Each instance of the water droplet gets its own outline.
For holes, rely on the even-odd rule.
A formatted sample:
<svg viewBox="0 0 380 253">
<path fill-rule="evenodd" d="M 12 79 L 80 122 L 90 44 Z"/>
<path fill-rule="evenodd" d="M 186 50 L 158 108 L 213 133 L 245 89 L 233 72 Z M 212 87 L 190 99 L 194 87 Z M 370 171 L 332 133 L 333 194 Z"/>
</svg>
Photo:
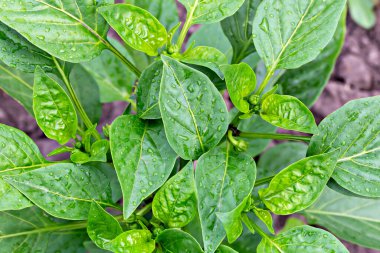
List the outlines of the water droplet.
<svg viewBox="0 0 380 253">
<path fill-rule="evenodd" d="M 264 17 L 262 21 L 259 26 L 261 29 L 262 30 L 266 33 L 270 32 L 269 31 L 269 24 L 267 18 Z"/>
</svg>

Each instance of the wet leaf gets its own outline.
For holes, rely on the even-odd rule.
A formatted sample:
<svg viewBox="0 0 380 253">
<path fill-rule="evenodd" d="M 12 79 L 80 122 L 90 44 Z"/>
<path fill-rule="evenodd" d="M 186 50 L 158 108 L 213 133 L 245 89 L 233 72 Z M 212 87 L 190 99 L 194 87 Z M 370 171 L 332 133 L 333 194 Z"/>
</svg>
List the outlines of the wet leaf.
<svg viewBox="0 0 380 253">
<path fill-rule="evenodd" d="M 111 242 L 112 251 L 116 253 L 152 253 L 155 249 L 155 242 L 152 238 L 152 235 L 149 230 L 132 230 L 124 232 L 117 237 Z"/>
<path fill-rule="evenodd" d="M 225 245 L 220 245 L 216 251 L 216 253 L 238 253 L 238 252 L 231 248 Z"/>
<path fill-rule="evenodd" d="M 265 224 L 269 231 L 273 234 L 275 234 L 275 232 L 273 226 L 273 220 L 271 215 L 269 211 L 260 208 L 254 207 L 254 209 L 253 210 L 255 215 Z"/>
<path fill-rule="evenodd" d="M 188 253 L 203 253 L 202 249 L 198 242 L 189 234 L 185 232 L 178 229 L 166 229 L 157 237 L 157 241 L 162 248 L 162 253 L 181 253 L 185 251 Z"/>
</svg>

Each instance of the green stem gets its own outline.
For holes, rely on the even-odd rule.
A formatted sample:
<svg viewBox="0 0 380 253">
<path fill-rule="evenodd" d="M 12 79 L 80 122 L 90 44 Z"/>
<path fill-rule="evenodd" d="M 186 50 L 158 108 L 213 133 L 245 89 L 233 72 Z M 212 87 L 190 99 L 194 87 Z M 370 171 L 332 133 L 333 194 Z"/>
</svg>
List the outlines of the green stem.
<svg viewBox="0 0 380 253">
<path fill-rule="evenodd" d="M 82 119 L 84 124 L 85 124 L 87 129 L 89 129 L 93 128 L 93 125 L 80 102 L 73 88 L 68 79 L 61 66 L 55 57 L 52 57 L 53 60 L 59 72 L 68 91 L 70 95 L 70 97 L 74 104 Z M 93 131 L 94 136 L 97 140 L 101 140 L 101 136 L 100 135 L 97 131 Z"/>
<path fill-rule="evenodd" d="M 147 214 L 149 211 L 150 213 L 150 211 L 152 207 L 152 203 L 150 203 L 148 204 L 138 211 L 136 213 L 137 216 L 143 216 Z"/>
<path fill-rule="evenodd" d="M 270 80 L 274 74 L 274 70 L 270 69 L 267 73 L 264 80 L 263 81 L 260 86 L 258 90 L 255 94 L 257 95 L 261 95 L 265 89 Z"/>
<path fill-rule="evenodd" d="M 310 142 L 311 138 L 312 137 L 306 136 L 300 136 L 288 134 L 279 134 L 259 133 L 250 133 L 242 132 L 238 135 L 241 137 L 255 139 L 264 139 L 283 140 L 302 141 L 306 142 Z"/>
<path fill-rule="evenodd" d="M 256 187 L 267 184 L 268 183 L 274 178 L 274 176 L 270 176 L 270 177 L 263 178 L 256 180 L 255 185 L 254 183 L 254 187 Z"/>
<path fill-rule="evenodd" d="M 134 74 L 138 77 L 142 76 L 141 75 L 141 71 L 131 62 L 115 48 L 113 45 L 106 41 L 105 44 L 109 50 L 119 58 Z"/>
<path fill-rule="evenodd" d="M 179 36 L 177 41 L 176 46 L 179 51 L 181 51 L 182 46 L 185 40 L 187 34 L 192 24 L 192 21 L 194 13 L 198 4 L 198 0 L 195 0 L 195 2 L 187 16 L 186 20 Z"/>
</svg>

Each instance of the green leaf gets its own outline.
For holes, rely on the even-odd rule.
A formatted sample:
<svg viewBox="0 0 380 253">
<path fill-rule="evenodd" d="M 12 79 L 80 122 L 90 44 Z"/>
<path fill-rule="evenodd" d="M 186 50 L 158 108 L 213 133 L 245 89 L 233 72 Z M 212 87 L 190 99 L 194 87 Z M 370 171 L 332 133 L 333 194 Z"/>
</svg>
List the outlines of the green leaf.
<svg viewBox="0 0 380 253">
<path fill-rule="evenodd" d="M 214 252 L 224 238 L 225 234 L 222 222 L 218 220 L 216 213 L 226 213 L 231 211 L 240 205 L 247 196 L 251 194 L 256 176 L 256 167 L 253 159 L 245 154 L 234 151 L 228 142 L 226 142 L 202 155 L 198 161 L 195 176 L 196 186 L 198 198 L 198 209 L 202 226 L 202 230 L 205 252 Z"/>
<path fill-rule="evenodd" d="M 1 22 L 0 23 L 0 60 L 4 62 L 8 66 L 12 67 L 24 72 L 34 73 L 35 67 L 39 66 L 46 71 L 52 71 L 55 65 L 50 55 L 41 50 L 33 45 L 14 30 L 10 28 Z"/>
<path fill-rule="evenodd" d="M 276 175 L 279 172 L 286 167 L 306 157 L 307 148 L 308 148 L 306 144 L 301 143 L 291 142 L 286 142 L 277 145 L 269 149 L 261 155 L 257 165 L 258 169 L 258 178 L 264 178 Z"/>
<path fill-rule="evenodd" d="M 291 217 L 287 219 L 284 226 L 281 230 L 280 232 L 284 232 L 291 229 L 295 227 L 301 226 L 305 224 L 302 220 L 299 219 L 294 217 Z"/>
<path fill-rule="evenodd" d="M 91 153 L 90 151 L 91 156 L 90 160 L 92 161 L 107 162 L 107 155 L 109 148 L 109 142 L 106 140 L 99 140 L 95 142 L 94 142 L 91 147 Z"/>
<path fill-rule="evenodd" d="M 179 0 L 179 2 L 183 4 L 187 10 L 187 18 L 190 20 L 192 24 L 204 24 L 215 23 L 220 21 L 229 16 L 233 15 L 240 7 L 244 2 L 244 0 L 237 0 L 233 1 L 225 0 L 208 0 L 204 1 L 196 0 Z"/>
<path fill-rule="evenodd" d="M 159 98 L 159 92 L 162 78 L 163 64 L 161 60 L 155 62 L 143 71 L 137 87 L 137 109 L 139 117 L 145 119 L 160 119 L 161 117 L 160 109 L 158 104 Z"/>
<path fill-rule="evenodd" d="M 181 253 L 185 251 L 188 253 L 203 253 L 202 249 L 198 242 L 189 234 L 185 232 L 178 229 L 166 229 L 157 237 L 157 241 L 162 248 L 162 253 Z"/>
<path fill-rule="evenodd" d="M 92 241 L 99 247 L 103 249 L 110 249 L 110 242 L 123 232 L 123 231 L 118 221 L 111 215 L 104 210 L 100 205 L 93 201 L 88 215 L 87 232 Z"/>
<path fill-rule="evenodd" d="M 152 210 L 155 217 L 161 221 L 169 227 L 180 228 L 185 226 L 193 220 L 197 212 L 196 204 L 197 202 L 195 192 L 194 169 L 191 160 L 183 169 L 164 184 L 156 194 L 153 200 Z"/>
<path fill-rule="evenodd" d="M 37 146 L 26 134 L 19 130 L 6 125 L 0 124 L 0 154 L 2 158 L 0 161 L 0 211 L 7 210 L 16 210 L 28 207 L 32 205 L 19 191 L 2 179 L 3 176 L 16 175 L 26 171 L 49 165 L 48 163 L 41 154 Z"/>
<path fill-rule="evenodd" d="M 8 176 L 4 178 L 7 182 L 11 184 L 21 192 L 35 204 L 53 216 L 60 218 L 72 220 L 82 220 L 87 219 L 92 200 L 94 200 L 100 204 L 113 207 L 111 182 L 102 171 L 102 170 L 94 166 L 87 166 L 61 163 L 38 169 L 15 176 Z"/>
<path fill-rule="evenodd" d="M 163 185 L 170 175 L 175 163 L 176 155 L 170 147 L 166 139 L 163 127 L 160 122 L 144 122 L 134 115 L 126 115 L 118 118 L 113 122 L 110 132 L 110 143 L 112 156 L 113 160 L 123 192 L 123 210 L 124 218 L 128 218 L 132 214 L 142 201 Z"/>
<path fill-rule="evenodd" d="M 216 251 L 216 253 L 238 253 L 238 252 L 231 248 L 225 245 L 220 245 Z"/>
<path fill-rule="evenodd" d="M 339 237 L 343 239 L 362 246 L 375 249 L 380 249 L 380 243 L 378 239 L 377 240 L 380 228 L 380 219 L 378 215 L 378 211 L 380 208 L 380 199 L 366 199 L 348 196 L 341 194 L 328 188 L 327 187 L 321 197 L 310 207 L 304 211 L 304 213 L 311 224 L 318 224 L 326 228 Z"/>
<path fill-rule="evenodd" d="M 41 252 L 52 253 L 58 251 L 64 253 L 85 253 L 82 244 L 87 237 L 84 229 L 87 224 L 73 223 L 68 223 L 64 221 L 55 219 L 53 221 L 52 217 L 48 216 L 39 209 L 34 207 L 18 211 L 14 211 L 0 212 L 0 228 L 1 232 L 0 239 L 1 250 L 4 252 L 14 253 L 29 252 Z"/>
<path fill-rule="evenodd" d="M 269 211 L 260 208 L 254 207 L 254 209 L 253 210 L 255 215 L 265 224 L 269 231 L 273 234 L 275 234 L 275 232 L 273 226 L 273 220 L 271 215 Z"/>
<path fill-rule="evenodd" d="M 294 97 L 285 95 L 272 94 L 265 98 L 262 102 L 261 108 L 260 115 L 264 120 L 278 127 L 289 130 L 293 130 L 308 133 L 318 133 L 318 128 L 315 122 L 314 116 L 311 112 L 301 101 Z"/>
<path fill-rule="evenodd" d="M 155 242 L 152 238 L 152 235 L 149 230 L 132 230 L 124 232 L 117 237 L 111 242 L 112 251 L 116 253 L 152 253 L 155 249 Z"/>
<path fill-rule="evenodd" d="M 101 6 L 112 2 L 108 0 L 93 1 L 87 0 L 62 0 L 58 2 L 47 0 L 32 0 L 28 1 L 23 1 L 11 2 L 3 1 L 0 11 L 0 21 L 4 23 L 18 32 L 33 44 L 52 55 L 65 61 L 74 62 L 81 62 L 89 60 L 98 56 L 105 47 L 106 42 L 105 37 L 108 31 L 106 22 L 97 14 L 96 9 Z"/>
<path fill-rule="evenodd" d="M 306 105 L 310 107 L 313 105 L 322 92 L 325 86 L 326 86 L 334 68 L 335 64 L 344 44 L 346 31 L 346 12 L 344 12 L 341 18 L 333 38 L 325 48 L 324 48 L 316 59 L 298 69 L 290 70 L 286 70 L 277 82 L 280 86 L 281 93 L 284 94 L 294 96 L 301 100 Z"/>
<path fill-rule="evenodd" d="M 269 71 L 267 72 L 273 72 L 277 69 L 292 69 L 297 68 L 313 60 L 318 56 L 320 52 L 331 40 L 345 6 L 347 0 L 328 0 L 324 1 L 308 0 L 286 0 L 282 1 L 272 0 L 264 0 L 259 6 L 253 22 L 254 42 L 256 49 Z"/>
<path fill-rule="evenodd" d="M 32 94 L 33 92 L 33 81 L 34 75 L 25 73 L 6 66 L 0 61 L 0 88 L 6 93 L 13 98 L 18 102 L 33 116 L 33 98 Z"/>
<path fill-rule="evenodd" d="M 370 29 L 374 27 L 376 24 L 376 14 L 374 10 L 374 1 L 370 0 L 348 0 L 349 10 L 352 18 L 355 22 L 361 26 L 366 29 Z"/>
<path fill-rule="evenodd" d="M 172 148 L 185 160 L 196 159 L 205 152 L 216 146 L 225 134 L 228 127 L 228 114 L 226 106 L 221 95 L 215 87 L 205 75 L 170 58 L 162 56 L 164 67 L 160 92 L 159 105 L 168 141 Z"/>
<path fill-rule="evenodd" d="M 349 253 L 348 251 L 340 241 L 331 234 L 321 229 L 311 227 L 306 225 L 304 226 L 300 226 L 286 231 L 279 234 L 274 238 L 264 238 L 259 245 L 257 249 L 257 253 L 294 253 L 299 251 L 311 253 L 328 252 L 345 253 Z"/>
<path fill-rule="evenodd" d="M 305 158 L 289 166 L 276 175 L 271 181 L 268 188 L 259 190 L 259 194 L 265 205 L 274 213 L 280 215 L 285 215 L 294 213 L 305 209 L 318 199 L 332 174 L 336 164 L 339 151 L 335 151 L 328 153 Z"/>
<path fill-rule="evenodd" d="M 235 106 L 238 110 L 244 113 L 250 113 L 250 104 L 247 100 L 247 97 L 255 90 L 256 86 L 256 76 L 254 72 L 248 64 L 244 63 L 239 64 L 231 65 L 226 65 L 222 67 L 223 72 L 225 76 L 225 79 L 227 87 L 231 100 Z"/>
<path fill-rule="evenodd" d="M 158 49 L 166 44 L 167 34 L 165 27 L 149 12 L 141 8 L 132 5 L 124 4 L 116 4 L 99 8 L 98 11 L 107 21 L 121 37 L 126 44 L 135 49 L 146 53 L 151 56 L 156 56 L 158 53 Z"/>
<path fill-rule="evenodd" d="M 374 197 L 380 197 L 380 144 L 379 146 L 380 138 L 380 117 L 378 117 L 380 110 L 380 96 L 351 101 L 324 119 L 319 126 L 319 134 L 312 137 L 308 151 L 308 155 L 322 154 L 338 148 L 340 148 L 338 163 L 333 175 L 334 180 L 341 186 L 346 189 L 361 196 Z"/>
<path fill-rule="evenodd" d="M 70 139 L 75 137 L 78 125 L 78 118 L 73 104 L 68 96 L 60 85 L 46 74 L 40 67 L 37 67 L 34 75 L 33 98 L 33 110 L 38 125 L 47 137 L 56 141 L 62 145 L 66 144 Z"/>
<path fill-rule="evenodd" d="M 252 21 L 256 13 L 257 8 L 261 1 L 262 0 L 245 0 L 244 4 L 240 8 L 234 15 L 223 20 L 221 23 L 222 28 L 224 33 L 227 37 L 232 45 L 233 51 L 232 63 L 238 63 L 256 50 L 255 49 L 252 38 Z"/>
<path fill-rule="evenodd" d="M 213 47 L 199 46 L 192 49 L 188 50 L 182 55 L 178 57 L 179 60 L 185 63 L 202 66 L 208 68 L 214 72 L 222 79 L 225 77 L 220 67 L 222 65 L 228 64 L 228 60 L 226 56 L 221 52 L 217 49 Z"/>
</svg>

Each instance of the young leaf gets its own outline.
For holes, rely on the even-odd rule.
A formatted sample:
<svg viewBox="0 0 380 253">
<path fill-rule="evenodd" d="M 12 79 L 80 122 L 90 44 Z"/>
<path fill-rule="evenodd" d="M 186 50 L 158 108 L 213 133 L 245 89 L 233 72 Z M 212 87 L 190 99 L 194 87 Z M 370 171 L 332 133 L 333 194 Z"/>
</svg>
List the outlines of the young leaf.
<svg viewBox="0 0 380 253">
<path fill-rule="evenodd" d="M 135 49 L 146 53 L 151 56 L 156 56 L 158 53 L 158 49 L 166 44 L 167 34 L 165 27 L 149 12 L 141 8 L 127 4 L 116 4 L 99 8 L 98 11 L 107 21 L 121 37 L 126 44 Z"/>
<path fill-rule="evenodd" d="M 108 213 L 96 202 L 92 202 L 90 210 L 88 215 L 87 232 L 92 241 L 99 247 L 103 249 L 111 249 L 110 242 L 120 234 L 123 232 L 123 231 L 119 223 L 113 216 Z"/>
<path fill-rule="evenodd" d="M 273 220 L 271 215 L 269 211 L 260 208 L 254 207 L 254 209 L 253 210 L 255 215 L 265 224 L 269 231 L 273 234 L 275 234 L 275 232 L 273 226 Z"/>
<path fill-rule="evenodd" d="M 220 245 L 216 251 L 215 253 L 238 253 L 238 252 L 229 247 L 225 245 Z"/>
<path fill-rule="evenodd" d="M 83 166 L 71 164 L 66 164 L 62 163 L 24 173 L 16 176 L 8 176 L 4 178 L 7 182 L 11 184 L 21 192 L 36 205 L 55 217 L 72 220 L 82 220 L 87 219 L 92 200 L 94 200 L 100 204 L 107 206 L 113 206 L 111 182 L 99 168 L 92 166 Z"/>
<path fill-rule="evenodd" d="M 109 0 L 93 1 L 83 0 L 62 0 L 58 2 L 45 0 L 31 0 L 12 2 L 2 1 L 2 6 L 0 10 L 0 21 L 14 29 L 27 39 L 33 44 L 52 55 L 65 61 L 74 62 L 81 62 L 89 60 L 99 55 L 105 47 L 105 37 L 108 31 L 106 22 L 97 14 L 96 8 L 112 2 Z"/>
<path fill-rule="evenodd" d="M 301 226 L 306 224 L 301 220 L 299 218 L 291 217 L 287 219 L 284 226 L 281 230 L 280 232 L 284 232 L 288 230 L 293 229 L 295 227 Z"/>
<path fill-rule="evenodd" d="M 311 227 L 306 225 L 304 226 L 299 226 L 279 234 L 274 238 L 267 237 L 262 240 L 257 249 L 257 253 L 285 253 L 298 252 L 300 248 L 303 252 L 313 253 L 326 252 L 349 253 L 348 251 L 342 243 L 330 233 L 321 229 Z"/>
<path fill-rule="evenodd" d="M 312 224 L 318 224 L 326 228 L 340 238 L 365 247 L 376 249 L 380 249 L 380 241 L 377 239 L 380 228 L 380 219 L 378 215 L 378 211 L 380 208 L 380 199 L 366 199 L 348 196 L 341 194 L 328 188 L 326 188 L 324 192 L 318 200 L 318 201 L 304 211 L 308 221 Z"/>
<path fill-rule="evenodd" d="M 258 6 L 261 2 L 261 0 L 245 0 L 244 4 L 240 8 L 234 15 L 223 20 L 221 23 L 222 28 L 224 33 L 227 37 L 232 45 L 233 51 L 232 63 L 238 63 L 246 57 L 255 51 L 255 49 L 252 38 L 252 21 L 254 18 Z"/>
<path fill-rule="evenodd" d="M 182 55 L 178 59 L 185 63 L 202 66 L 208 68 L 214 72 L 222 79 L 224 78 L 224 75 L 220 68 L 221 65 L 229 64 L 228 63 L 227 57 L 221 52 L 217 49 L 213 47 L 199 46 L 192 49 L 188 50 Z"/>
<path fill-rule="evenodd" d="M 226 106 L 222 97 L 218 91 L 205 75 L 166 56 L 162 56 L 164 68 L 160 92 L 159 105 L 168 141 L 172 148 L 184 159 L 197 159 L 200 155 L 209 150 L 217 145 L 226 132 L 228 127 L 228 115 Z"/>
<path fill-rule="evenodd" d="M 41 167 L 47 166 L 48 162 L 44 158 L 36 145 L 26 134 L 19 130 L 12 127 L 0 124 L 0 154 L 2 158 L 0 161 L 0 211 L 7 210 L 16 210 L 28 207 L 32 205 L 19 191 L 5 181 L 4 181 L 2 176 L 17 175 L 26 171 L 35 169 Z"/>
<path fill-rule="evenodd" d="M 111 242 L 111 248 L 113 252 L 118 253 L 152 253 L 155 249 L 155 241 L 152 239 L 152 235 L 149 230 L 131 230 L 125 232 L 121 234 L 117 237 Z"/>
<path fill-rule="evenodd" d="M 225 234 L 222 222 L 217 218 L 216 214 L 230 212 L 240 205 L 247 196 L 251 194 L 256 176 L 256 167 L 253 159 L 245 154 L 234 151 L 232 146 L 227 141 L 201 156 L 198 161 L 195 176 L 196 186 L 198 198 L 198 207 L 201 223 L 205 252 L 214 252 L 224 238 Z"/>
<path fill-rule="evenodd" d="M 380 162 L 379 158 L 380 154 L 380 137 L 379 133 L 380 129 L 380 117 L 378 117 L 380 110 L 380 96 L 351 101 L 330 115 L 321 122 L 319 126 L 319 134 L 314 136 L 311 140 L 308 151 L 308 155 L 322 154 L 338 148 L 340 148 L 338 163 L 333 175 L 334 180 L 341 186 L 346 189 L 361 196 L 374 197 L 380 197 Z"/>
<path fill-rule="evenodd" d="M 124 218 L 128 218 L 132 214 L 142 201 L 164 184 L 173 169 L 175 162 L 177 156 L 170 147 L 166 139 L 163 127 L 160 122 L 144 122 L 134 115 L 126 115 L 118 118 L 113 122 L 110 132 L 110 143 L 112 156 L 113 160 L 123 192 L 123 210 Z"/>
<path fill-rule="evenodd" d="M 254 43 L 258 53 L 264 61 L 270 73 L 277 69 L 290 69 L 297 68 L 315 59 L 323 48 L 327 45 L 333 36 L 342 13 L 345 7 L 346 0 L 327 0 L 323 1 L 309 0 L 286 0 L 282 1 L 272 0 L 264 0 L 259 6 L 253 22 L 253 31 Z"/>
<path fill-rule="evenodd" d="M 361 26 L 366 29 L 370 29 L 374 27 L 376 24 L 376 15 L 374 11 L 374 2 L 371 0 L 348 0 L 349 9 L 352 19 Z"/>
<path fill-rule="evenodd" d="M 195 216 L 197 212 L 196 205 L 197 202 L 195 192 L 194 170 L 192 161 L 190 161 L 183 169 L 164 184 L 156 194 L 153 200 L 152 210 L 154 216 L 169 227 L 180 228 L 186 226 Z"/>
<path fill-rule="evenodd" d="M 37 67 L 35 73 L 33 91 L 33 111 L 38 125 L 47 137 L 56 141 L 62 145 L 66 144 L 70 139 L 75 137 L 78 125 L 78 118 L 73 104 L 68 96 L 60 85 L 46 74 L 40 67 Z"/>
<path fill-rule="evenodd" d="M 187 10 L 187 17 L 191 22 L 193 24 L 204 24 L 215 23 L 220 21 L 229 16 L 233 15 L 240 7 L 244 2 L 244 0 L 237 0 L 233 1 L 225 0 L 214 1 L 214 0 L 209 1 L 191 0 L 179 0 L 179 2 L 183 4 Z"/>
<path fill-rule="evenodd" d="M 265 205 L 274 213 L 280 215 L 285 215 L 294 213 L 303 210 L 315 202 L 322 192 L 333 172 L 336 164 L 339 153 L 337 150 L 332 152 L 303 159 L 289 166 L 276 175 L 269 184 L 268 188 L 259 190 L 259 194 Z"/>
<path fill-rule="evenodd" d="M 34 73 L 36 66 L 39 66 L 46 71 L 52 71 L 55 65 L 50 55 L 41 50 L 37 47 L 33 45 L 27 40 L 14 30 L 5 25 L 4 23 L 0 22 L 0 60 L 4 62 L 8 66 L 15 68 L 24 72 Z"/>
<path fill-rule="evenodd" d="M 293 130 L 308 133 L 317 133 L 318 129 L 313 115 L 310 111 L 301 101 L 294 97 L 285 95 L 272 94 L 263 100 L 260 115 L 264 120 L 278 127 L 289 130 Z"/>
<path fill-rule="evenodd" d="M 90 151 L 91 156 L 90 160 L 93 161 L 107 162 L 107 155 L 109 148 L 109 142 L 106 140 L 99 140 L 95 142 L 94 142 L 91 147 L 91 153 Z"/>
<path fill-rule="evenodd" d="M 244 63 L 233 65 L 226 65 L 222 67 L 223 72 L 225 76 L 225 79 L 227 87 L 231 100 L 235 106 L 238 110 L 244 113 L 250 113 L 250 103 L 246 100 L 249 95 L 255 90 L 256 86 L 256 76 L 254 72 L 248 64 Z"/>
<path fill-rule="evenodd" d="M 198 242 L 189 234 L 185 232 L 178 229 L 165 229 L 157 238 L 157 242 L 162 247 L 163 253 L 181 253 L 185 251 L 188 253 L 203 253 L 202 249 Z"/>
<path fill-rule="evenodd" d="M 137 87 L 137 109 L 139 117 L 143 119 L 160 119 L 161 117 L 160 109 L 158 104 L 160 87 L 162 78 L 163 64 L 161 60 L 155 62 L 143 71 Z"/>
</svg>

